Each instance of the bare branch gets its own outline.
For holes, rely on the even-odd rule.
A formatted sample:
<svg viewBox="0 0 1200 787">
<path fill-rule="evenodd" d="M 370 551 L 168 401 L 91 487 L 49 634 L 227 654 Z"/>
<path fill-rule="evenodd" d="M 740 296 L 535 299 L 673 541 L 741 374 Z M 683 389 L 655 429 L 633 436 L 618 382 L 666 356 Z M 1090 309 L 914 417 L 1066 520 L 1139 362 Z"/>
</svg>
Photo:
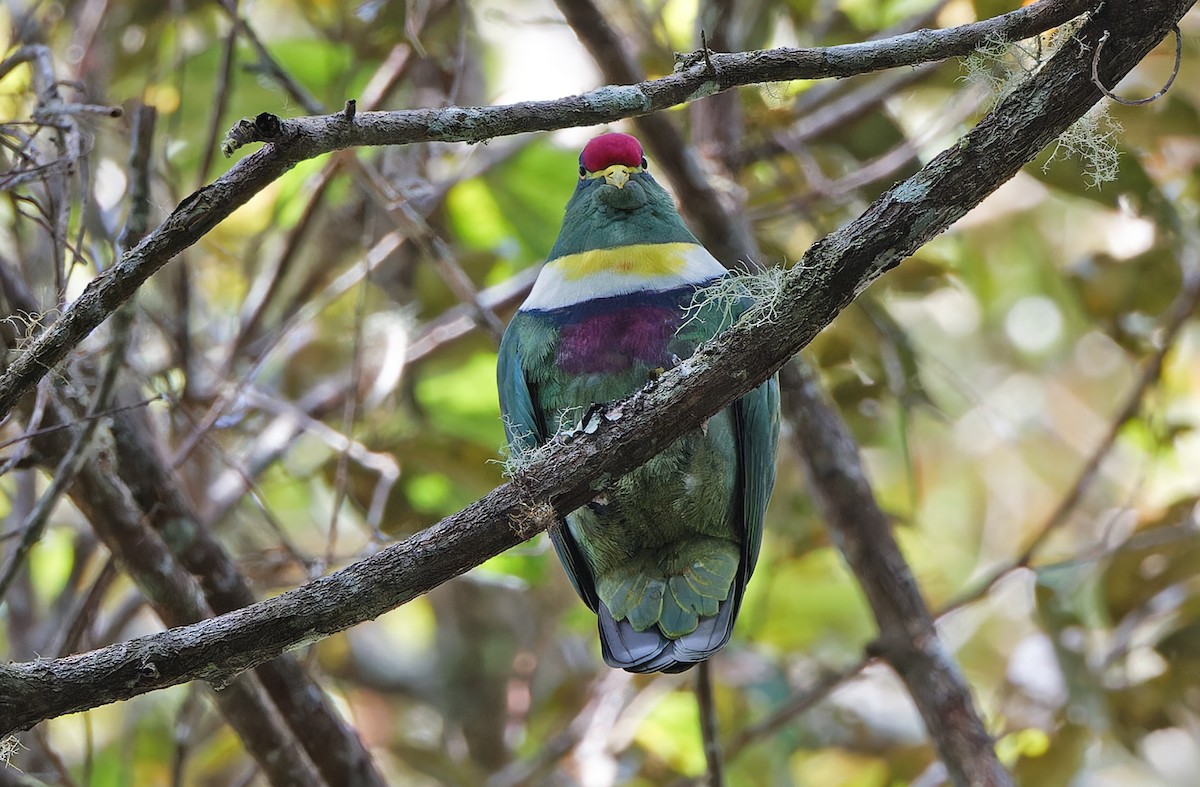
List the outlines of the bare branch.
<svg viewBox="0 0 1200 787">
<path fill-rule="evenodd" d="M 979 718 L 965 680 L 938 639 L 933 620 L 895 540 L 886 514 L 880 509 L 869 486 L 854 443 L 843 420 L 826 401 L 810 368 L 793 363 L 782 368 L 786 415 L 791 424 L 795 448 L 811 480 L 811 486 L 839 548 L 854 571 L 873 610 L 880 634 L 874 648 L 888 661 L 907 686 L 942 760 L 955 784 L 962 786 L 1012 785 L 1012 779 L 996 758 L 991 739 Z"/>
<path fill-rule="evenodd" d="M 1198 253 L 1193 241 L 1186 249 L 1192 265 L 1185 267 L 1184 286 L 1168 310 L 1161 327 L 1158 348 L 1145 362 L 1136 380 L 1100 441 L 1092 450 L 1065 494 L 1036 531 L 1034 536 L 1012 561 L 996 569 L 977 583 L 975 587 L 952 600 L 938 611 L 939 618 L 984 596 L 1002 579 L 1017 570 L 1029 566 L 1050 537 L 1066 522 L 1098 477 L 1102 466 L 1116 445 L 1122 431 L 1142 410 L 1147 395 L 1160 380 L 1167 354 L 1174 348 L 1185 325 L 1200 307 L 1200 271 L 1196 266 Z"/>
<path fill-rule="evenodd" d="M 722 753 L 719 736 L 719 729 L 713 689 L 710 662 L 702 662 L 697 671 L 697 686 L 696 690 L 704 752 L 707 764 L 707 779 L 708 787 L 724 787 L 725 783 Z"/>
</svg>

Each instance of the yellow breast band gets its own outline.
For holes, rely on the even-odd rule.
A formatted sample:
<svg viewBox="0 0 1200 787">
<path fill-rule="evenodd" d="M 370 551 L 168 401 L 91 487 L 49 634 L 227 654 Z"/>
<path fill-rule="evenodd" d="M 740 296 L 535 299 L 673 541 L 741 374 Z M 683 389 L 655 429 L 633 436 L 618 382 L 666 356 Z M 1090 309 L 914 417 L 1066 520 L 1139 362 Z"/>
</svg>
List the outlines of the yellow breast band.
<svg viewBox="0 0 1200 787">
<path fill-rule="evenodd" d="M 679 274 L 687 263 L 687 252 L 695 248 L 694 244 L 683 242 L 657 244 L 641 244 L 609 249 L 599 249 L 563 256 L 548 263 L 548 267 L 553 267 L 564 279 L 577 280 L 600 274 L 617 274 L 648 277 Z"/>
</svg>

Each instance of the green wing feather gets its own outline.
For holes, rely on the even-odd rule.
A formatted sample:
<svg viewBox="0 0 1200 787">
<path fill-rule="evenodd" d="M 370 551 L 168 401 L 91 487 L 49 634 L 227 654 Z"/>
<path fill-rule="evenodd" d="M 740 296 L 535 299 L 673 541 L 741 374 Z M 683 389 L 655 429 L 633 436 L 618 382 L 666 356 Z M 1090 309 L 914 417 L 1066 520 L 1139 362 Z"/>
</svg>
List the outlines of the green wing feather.
<svg viewBox="0 0 1200 787">
<path fill-rule="evenodd" d="M 544 442 L 547 438 L 545 426 L 537 408 L 521 363 L 521 351 L 518 338 L 518 323 L 523 317 L 518 313 L 503 336 L 499 350 L 497 369 L 498 392 L 504 427 L 510 450 L 514 452 L 531 450 Z"/>
<path fill-rule="evenodd" d="M 744 573 L 739 580 L 743 590 L 755 568 L 763 534 L 765 513 L 775 480 L 775 461 L 780 423 L 780 395 L 777 377 L 773 377 L 735 402 L 735 416 L 742 456 L 743 514 L 743 557 Z"/>
<path fill-rule="evenodd" d="M 548 438 L 546 425 L 535 402 L 536 392 L 531 389 L 523 367 L 518 336 L 523 315 L 517 312 L 501 339 L 497 367 L 497 379 L 500 404 L 509 450 L 514 452 L 531 450 L 544 443 Z M 582 555 L 572 539 L 565 532 L 566 524 L 561 518 L 549 531 L 551 540 L 570 581 L 582 599 L 595 612 L 598 602 L 594 581 Z"/>
</svg>

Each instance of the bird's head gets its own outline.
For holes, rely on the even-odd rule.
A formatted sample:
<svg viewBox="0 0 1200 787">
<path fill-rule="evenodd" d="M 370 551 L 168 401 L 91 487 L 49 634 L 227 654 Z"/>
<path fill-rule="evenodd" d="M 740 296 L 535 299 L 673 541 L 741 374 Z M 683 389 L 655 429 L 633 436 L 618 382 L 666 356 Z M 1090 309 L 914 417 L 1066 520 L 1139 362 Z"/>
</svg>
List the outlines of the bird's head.
<svg viewBox="0 0 1200 787">
<path fill-rule="evenodd" d="M 650 178 L 646 174 L 647 162 L 640 144 L 633 136 L 621 133 L 607 133 L 594 138 L 585 147 L 580 156 L 579 174 L 580 180 L 578 190 L 594 190 L 596 200 L 619 210 L 634 210 L 645 205 L 650 198 L 645 182 Z"/>
<path fill-rule="evenodd" d="M 684 225 L 671 197 L 650 175 L 641 145 L 635 137 L 620 133 L 607 133 L 592 139 L 584 148 L 579 158 L 579 178 L 575 191 L 567 205 L 560 233 L 549 254 L 550 259 L 595 249 L 607 249 L 630 245 L 678 242 L 697 243 L 696 239 Z"/>
</svg>

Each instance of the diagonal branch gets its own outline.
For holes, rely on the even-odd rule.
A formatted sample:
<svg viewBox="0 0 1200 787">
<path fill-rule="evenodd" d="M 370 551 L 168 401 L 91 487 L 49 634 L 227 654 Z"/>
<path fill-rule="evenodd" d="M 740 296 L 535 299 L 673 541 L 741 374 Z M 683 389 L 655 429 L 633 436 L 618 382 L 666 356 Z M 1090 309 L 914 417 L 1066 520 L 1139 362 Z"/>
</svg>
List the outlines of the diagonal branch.
<svg viewBox="0 0 1200 787">
<path fill-rule="evenodd" d="M 724 335 L 632 397 L 609 407 L 581 434 L 561 435 L 532 457 L 517 478 L 436 525 L 355 564 L 276 597 L 212 619 L 67 658 L 0 665 L 0 735 L 44 720 L 197 678 L 223 685 L 234 675 L 268 659 L 382 614 L 539 532 L 562 511 L 574 510 L 592 497 L 595 488 L 637 466 L 777 370 L 870 283 L 965 214 L 1018 171 L 1101 97 L 1090 78 L 1090 49 L 1107 29 L 1111 40 L 1099 72 L 1108 85 L 1118 81 L 1159 42 L 1195 0 L 1110 0 L 1043 69 L 1005 98 L 972 132 L 878 199 L 860 217 L 813 245 L 787 276 L 776 298 L 763 306 L 760 320 L 739 322 Z"/>
<path fill-rule="evenodd" d="M 160 226 L 102 276 L 95 278 L 59 319 L 24 352 L 14 358 L 0 379 L 0 419 L 6 416 L 17 401 L 161 267 L 206 234 L 248 200 L 301 161 L 349 147 L 405 144 L 424 141 L 480 141 L 518 133 L 594 125 L 655 112 L 736 87 L 764 82 L 841 77 L 967 55 L 986 41 L 1018 40 L 1053 28 L 1100 4 L 1095 0 L 1042 0 L 1031 6 L 974 24 L 938 31 L 924 30 L 877 41 L 824 48 L 784 48 L 746 53 L 710 53 L 708 58 L 694 57 L 672 75 L 627 86 L 607 86 L 584 94 L 551 101 L 537 101 L 490 107 L 452 107 L 391 112 L 342 113 L 285 120 L 264 112 L 255 121 L 243 120 L 235 127 L 233 148 L 254 140 L 271 143 L 236 164 L 224 176 L 188 196 Z"/>
<path fill-rule="evenodd" d="M 780 370 L 786 417 L 792 428 L 792 439 L 836 544 L 857 576 L 877 620 L 880 635 L 872 649 L 884 657 L 904 682 L 955 785 L 1012 785 L 1012 780 L 996 758 L 990 738 L 974 708 L 971 693 L 961 673 L 938 638 L 933 619 L 894 538 L 888 518 L 875 499 L 858 456 L 858 449 L 843 420 L 825 398 L 810 367 L 794 362 Z"/>
</svg>

